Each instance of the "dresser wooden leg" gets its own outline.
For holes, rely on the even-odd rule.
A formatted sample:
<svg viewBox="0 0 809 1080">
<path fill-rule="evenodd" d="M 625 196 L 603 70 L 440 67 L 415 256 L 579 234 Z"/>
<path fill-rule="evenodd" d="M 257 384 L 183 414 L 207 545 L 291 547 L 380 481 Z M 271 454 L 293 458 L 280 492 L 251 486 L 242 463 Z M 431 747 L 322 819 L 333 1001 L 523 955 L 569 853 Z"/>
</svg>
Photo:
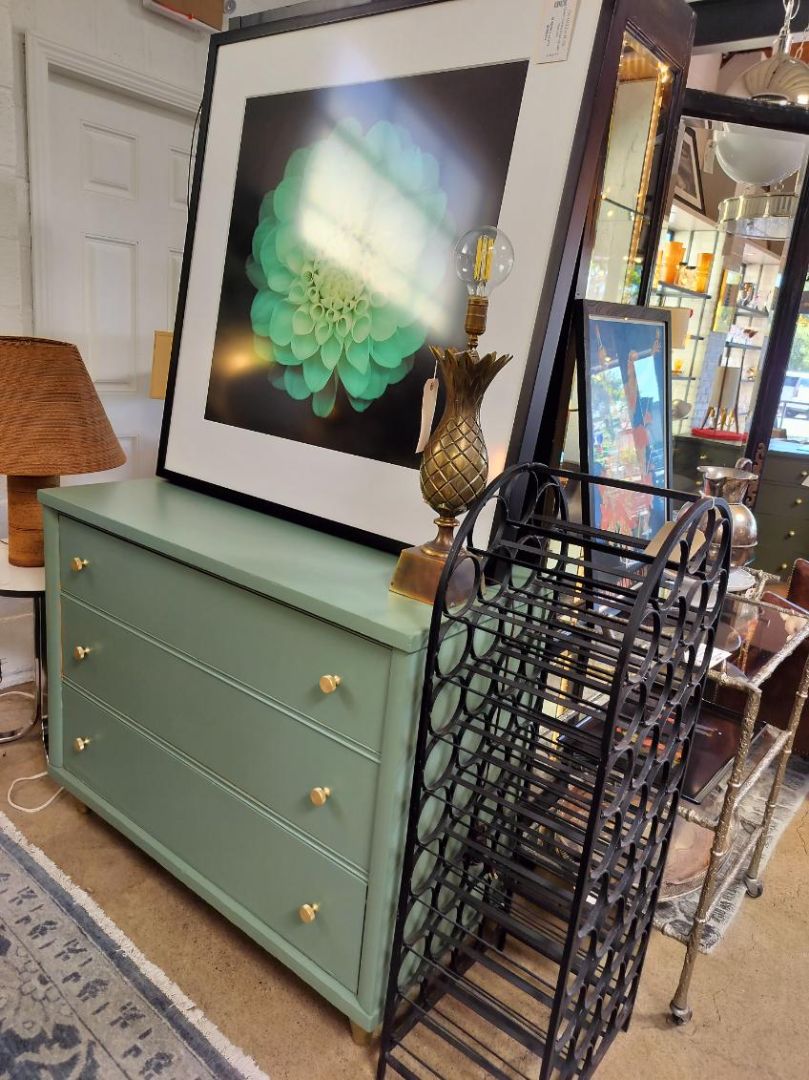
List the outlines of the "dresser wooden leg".
<svg viewBox="0 0 809 1080">
<path fill-rule="evenodd" d="M 355 1044 L 362 1047 L 366 1047 L 370 1046 L 375 1036 L 375 1032 L 365 1030 L 352 1020 L 349 1020 L 352 1039 Z"/>
</svg>

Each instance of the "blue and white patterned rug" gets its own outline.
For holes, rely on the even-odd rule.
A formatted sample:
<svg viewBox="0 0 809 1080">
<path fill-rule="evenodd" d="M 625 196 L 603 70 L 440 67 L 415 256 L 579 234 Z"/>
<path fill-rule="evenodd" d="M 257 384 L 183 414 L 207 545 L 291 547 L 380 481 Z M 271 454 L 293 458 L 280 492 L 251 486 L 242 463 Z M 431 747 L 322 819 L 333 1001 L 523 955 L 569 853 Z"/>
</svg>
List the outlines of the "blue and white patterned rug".
<svg viewBox="0 0 809 1080">
<path fill-rule="evenodd" d="M 0 1077 L 15 1080 L 185 1080 L 267 1080 L 265 1075 L 248 1056 L 230 1044 L 166 976 L 147 960 L 86 894 L 76 887 L 43 853 L 28 843 L 6 817 L 0 813 Z"/>
</svg>

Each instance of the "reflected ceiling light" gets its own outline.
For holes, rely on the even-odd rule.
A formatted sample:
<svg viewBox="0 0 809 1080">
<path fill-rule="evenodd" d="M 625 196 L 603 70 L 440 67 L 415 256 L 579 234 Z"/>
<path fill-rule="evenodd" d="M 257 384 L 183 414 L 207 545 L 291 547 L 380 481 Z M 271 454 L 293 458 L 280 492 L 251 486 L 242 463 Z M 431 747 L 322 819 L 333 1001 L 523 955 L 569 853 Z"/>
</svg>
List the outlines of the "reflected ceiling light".
<svg viewBox="0 0 809 1080">
<path fill-rule="evenodd" d="M 790 55 L 792 40 L 790 28 L 800 6 L 800 0 L 784 0 L 785 19 L 784 24 L 772 47 L 772 56 L 754 65 L 733 84 L 728 92 L 732 96 L 738 96 L 775 104 L 796 104 L 805 106 L 809 104 L 809 66 L 802 60 Z"/>
<path fill-rule="evenodd" d="M 774 193 L 735 196 L 724 200 L 719 207 L 719 226 L 730 234 L 768 240 L 784 240 L 790 237 L 794 218 L 797 210 L 798 196 L 794 194 Z"/>
</svg>

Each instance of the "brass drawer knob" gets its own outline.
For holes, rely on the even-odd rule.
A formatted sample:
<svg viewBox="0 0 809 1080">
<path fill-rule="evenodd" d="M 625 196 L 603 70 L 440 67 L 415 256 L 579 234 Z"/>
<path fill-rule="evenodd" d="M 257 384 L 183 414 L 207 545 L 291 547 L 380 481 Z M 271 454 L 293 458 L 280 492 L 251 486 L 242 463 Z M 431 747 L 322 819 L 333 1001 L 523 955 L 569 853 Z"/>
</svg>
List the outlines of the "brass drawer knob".
<svg viewBox="0 0 809 1080">
<path fill-rule="evenodd" d="M 788 563 L 784 562 L 780 564 L 779 569 L 780 571 L 784 571 L 788 570 Z"/>
<path fill-rule="evenodd" d="M 73 657 L 78 661 L 82 661 L 91 653 L 92 649 L 89 647 L 78 645 L 73 650 Z"/>
<path fill-rule="evenodd" d="M 310 924 L 315 921 L 320 906 L 317 902 L 313 904 L 303 904 L 298 910 L 298 914 L 301 921 L 306 924 Z"/>
<path fill-rule="evenodd" d="M 803 504 L 803 500 L 800 496 L 794 500 L 794 505 L 796 506 L 800 506 Z"/>
<path fill-rule="evenodd" d="M 89 738 L 76 737 L 73 742 L 73 746 L 74 750 L 78 753 L 84 751 L 91 741 Z"/>
<path fill-rule="evenodd" d="M 325 805 L 332 792 L 329 787 L 315 787 L 310 792 L 309 797 L 312 804 L 317 807 L 321 807 Z"/>
<path fill-rule="evenodd" d="M 339 675 L 328 674 L 320 676 L 319 685 L 321 691 L 325 694 L 330 694 L 336 691 L 341 684 L 342 680 Z"/>
<path fill-rule="evenodd" d="M 706 461 L 708 458 L 708 454 L 700 454 L 698 460 L 701 461 Z"/>
<path fill-rule="evenodd" d="M 809 470 L 802 470 L 800 473 L 800 478 L 803 480 L 809 478 Z"/>
<path fill-rule="evenodd" d="M 787 538 L 793 538 L 796 536 L 796 532 L 794 529 L 790 529 L 787 534 Z"/>
<path fill-rule="evenodd" d="M 71 560 L 71 567 L 74 572 L 80 572 L 89 565 L 88 560 L 77 556 Z"/>
</svg>

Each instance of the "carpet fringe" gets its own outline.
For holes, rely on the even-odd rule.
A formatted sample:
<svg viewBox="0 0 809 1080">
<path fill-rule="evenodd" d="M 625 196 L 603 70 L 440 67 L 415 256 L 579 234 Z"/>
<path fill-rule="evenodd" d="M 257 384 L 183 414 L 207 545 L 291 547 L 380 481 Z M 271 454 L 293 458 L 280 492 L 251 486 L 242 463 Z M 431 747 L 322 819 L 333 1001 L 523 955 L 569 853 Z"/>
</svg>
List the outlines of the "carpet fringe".
<svg viewBox="0 0 809 1080">
<path fill-rule="evenodd" d="M 4 813 L 0 810 L 0 828 L 17 844 L 68 893 L 115 943 L 123 954 L 133 961 L 182 1014 L 211 1044 L 228 1063 L 243 1074 L 245 1080 L 270 1080 L 254 1060 L 236 1046 L 204 1015 L 199 1007 L 158 967 L 149 960 L 86 892 L 82 889 L 40 849 L 30 842 Z"/>
</svg>

